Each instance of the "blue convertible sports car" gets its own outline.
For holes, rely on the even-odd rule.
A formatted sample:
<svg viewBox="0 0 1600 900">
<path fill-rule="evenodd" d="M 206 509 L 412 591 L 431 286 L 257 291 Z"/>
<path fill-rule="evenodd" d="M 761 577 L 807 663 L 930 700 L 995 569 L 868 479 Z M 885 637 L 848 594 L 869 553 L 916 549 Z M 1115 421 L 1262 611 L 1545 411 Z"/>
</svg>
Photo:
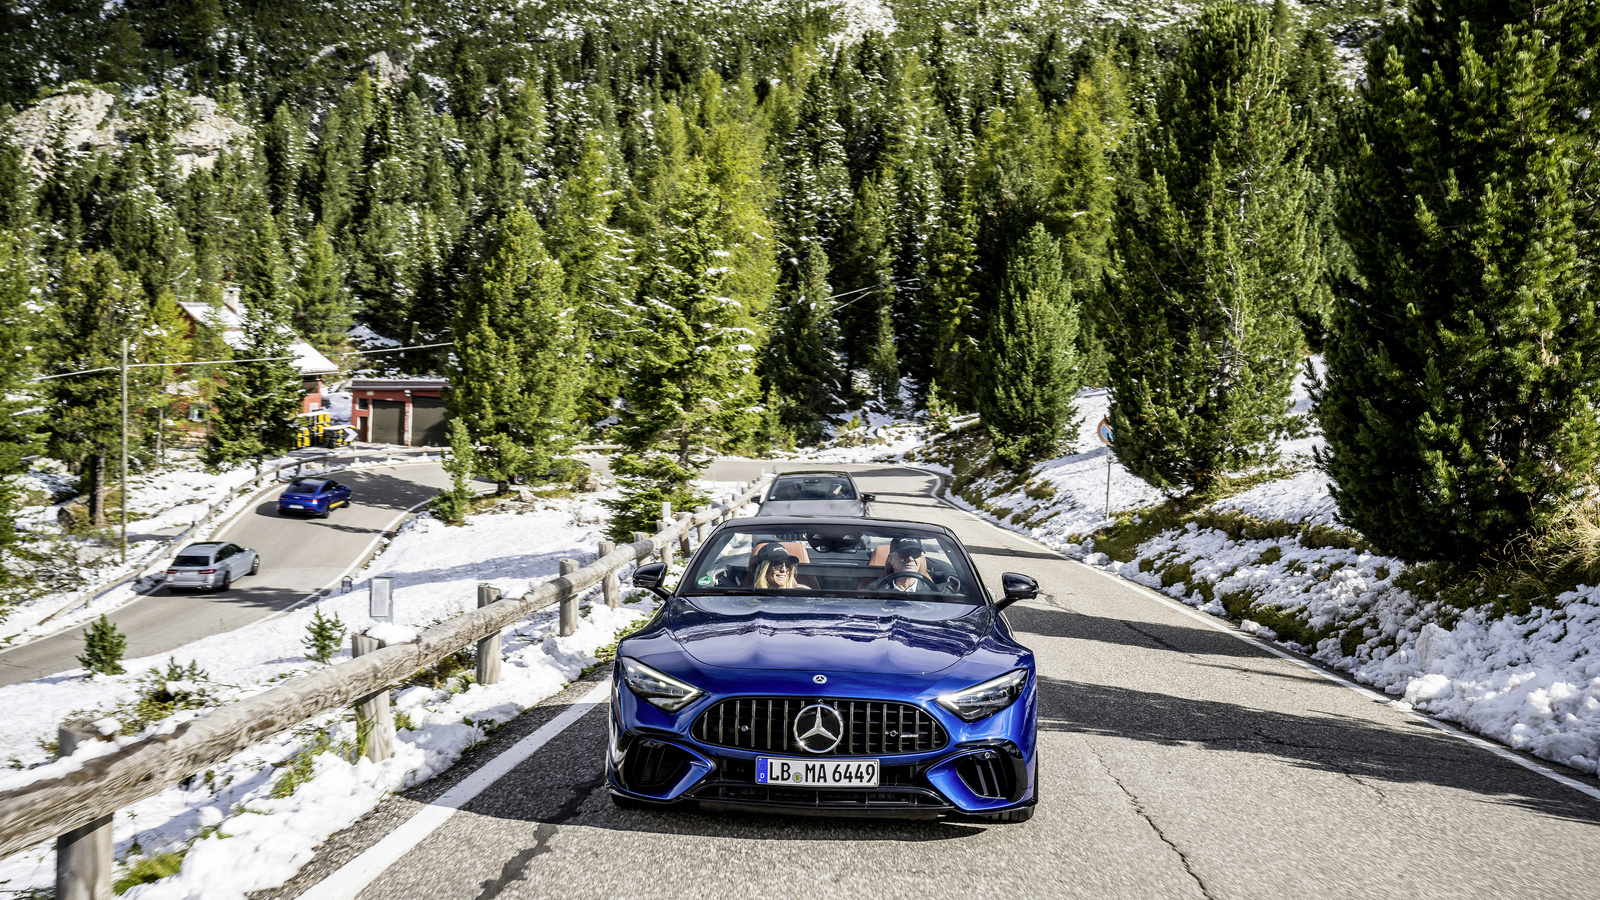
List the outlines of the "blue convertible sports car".
<svg viewBox="0 0 1600 900">
<path fill-rule="evenodd" d="M 1027 821 L 1036 804 L 1036 679 L 1032 652 L 1015 641 L 1000 611 L 1009 603 L 1037 595 L 1037 583 L 1013 572 L 1003 575 L 1005 598 L 991 598 L 955 536 L 940 526 L 869 519 L 768 517 L 732 521 L 720 527 L 692 558 L 676 592 L 662 590 L 662 565 L 640 566 L 632 580 L 662 596 L 664 605 L 645 628 L 620 642 L 613 688 L 607 775 L 611 796 L 623 808 L 682 804 L 814 814 L 913 817 L 957 816 L 1003 822 Z"/>
</svg>

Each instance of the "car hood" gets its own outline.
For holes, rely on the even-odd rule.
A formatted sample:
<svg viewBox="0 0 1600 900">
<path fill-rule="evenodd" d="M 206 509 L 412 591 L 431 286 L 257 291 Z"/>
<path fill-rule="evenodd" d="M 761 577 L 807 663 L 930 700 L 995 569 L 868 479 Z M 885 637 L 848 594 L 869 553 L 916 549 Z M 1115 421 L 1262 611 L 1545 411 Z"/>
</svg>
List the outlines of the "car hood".
<svg viewBox="0 0 1600 900">
<path fill-rule="evenodd" d="M 863 514 L 863 506 L 860 500 L 768 500 L 762 504 L 757 513 L 758 516 L 858 516 Z"/>
<path fill-rule="evenodd" d="M 663 628 L 691 657 L 701 664 L 726 668 L 912 674 L 926 674 L 944 670 L 974 652 L 993 627 L 990 608 L 929 601 L 882 600 L 865 598 L 716 597 L 675 598 L 664 613 Z"/>
</svg>

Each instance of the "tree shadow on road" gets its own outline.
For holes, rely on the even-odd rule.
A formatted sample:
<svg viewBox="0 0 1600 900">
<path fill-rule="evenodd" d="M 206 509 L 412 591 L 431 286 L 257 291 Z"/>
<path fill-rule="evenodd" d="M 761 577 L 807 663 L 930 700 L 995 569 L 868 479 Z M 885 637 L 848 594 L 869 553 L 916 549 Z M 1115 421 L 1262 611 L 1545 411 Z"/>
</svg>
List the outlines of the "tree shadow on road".
<svg viewBox="0 0 1600 900">
<path fill-rule="evenodd" d="M 1163 650 L 1194 655 L 1272 659 L 1268 652 L 1226 633 L 1194 624 L 1174 624 L 1093 615 L 1086 613 L 1018 604 L 1007 608 L 1005 614 L 1019 640 L 1026 644 L 1028 634 L 1035 634 L 1053 638 L 1068 638 L 1144 649 Z"/>
<path fill-rule="evenodd" d="M 1329 713 L 1275 711 L 1109 685 L 1040 677 L 1039 729 L 1137 741 L 1165 746 L 1196 746 L 1222 752 L 1265 754 L 1294 767 L 1389 783 L 1433 785 L 1478 795 L 1487 802 L 1508 804 L 1549 816 L 1600 825 L 1600 804 L 1565 786 L 1409 718 L 1391 724 Z"/>
</svg>

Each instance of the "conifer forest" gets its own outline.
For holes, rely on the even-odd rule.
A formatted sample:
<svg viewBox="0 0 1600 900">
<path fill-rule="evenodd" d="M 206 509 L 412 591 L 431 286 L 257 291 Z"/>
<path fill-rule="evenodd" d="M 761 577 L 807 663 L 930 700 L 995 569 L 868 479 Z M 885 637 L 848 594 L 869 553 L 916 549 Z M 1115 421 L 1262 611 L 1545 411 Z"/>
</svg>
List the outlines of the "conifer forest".
<svg viewBox="0 0 1600 900">
<path fill-rule="evenodd" d="M 556 472 L 573 443 L 620 443 L 617 535 L 644 528 L 664 500 L 689 509 L 697 471 L 710 456 L 815 445 L 858 410 L 913 418 L 929 407 L 979 414 L 1000 463 L 1018 469 L 1061 453 L 1083 387 L 1108 389 L 1119 462 L 1172 497 L 1206 492 L 1231 475 L 1266 464 L 1288 428 L 1294 378 L 1312 372 L 1320 457 L 1346 522 L 1381 551 L 1410 560 L 1478 560 L 1521 549 L 1600 498 L 1600 329 L 1593 290 L 1599 205 L 1600 4 L 1449 0 L 1140 4 L 1117 0 L 703 0 L 405 0 L 395 3 L 312 0 L 2 0 L 0 7 L 0 471 L 17 473 L 36 455 L 64 461 L 102 506 L 120 438 L 118 362 L 128 347 L 134 467 L 153 464 L 181 397 L 203 398 L 213 411 L 203 451 L 209 465 L 240 463 L 285 449 L 299 381 L 283 356 L 296 334 L 348 370 L 451 378 L 452 443 L 478 476 L 499 483 Z M 244 343 L 185 325 L 181 304 L 239 307 Z M 0 544 L 15 545 L 14 496 L 0 486 Z M 183 367 L 231 354 L 234 365 Z"/>
</svg>

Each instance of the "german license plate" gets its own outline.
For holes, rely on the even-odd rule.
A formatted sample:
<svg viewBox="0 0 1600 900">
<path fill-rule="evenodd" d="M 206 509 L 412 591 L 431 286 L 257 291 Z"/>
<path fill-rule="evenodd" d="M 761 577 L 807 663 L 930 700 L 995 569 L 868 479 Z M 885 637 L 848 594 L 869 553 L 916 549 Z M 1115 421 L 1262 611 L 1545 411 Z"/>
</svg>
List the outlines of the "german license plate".
<svg viewBox="0 0 1600 900">
<path fill-rule="evenodd" d="M 299 504 L 288 504 L 287 507 L 293 509 L 304 509 L 304 506 Z"/>
<path fill-rule="evenodd" d="M 761 757 L 756 760 L 756 784 L 786 785 L 808 787 L 849 787 L 876 788 L 879 782 L 879 765 L 877 759 L 849 759 L 821 760 L 770 758 Z"/>
</svg>

